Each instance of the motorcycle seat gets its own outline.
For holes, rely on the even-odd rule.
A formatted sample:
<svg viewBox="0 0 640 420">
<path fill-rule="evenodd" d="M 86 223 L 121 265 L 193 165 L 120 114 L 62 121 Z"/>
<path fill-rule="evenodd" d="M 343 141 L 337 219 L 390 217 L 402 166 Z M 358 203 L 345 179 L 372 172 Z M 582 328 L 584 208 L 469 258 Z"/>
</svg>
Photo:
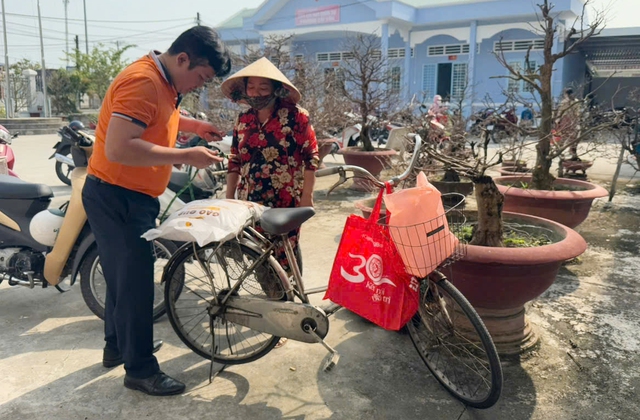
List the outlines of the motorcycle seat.
<svg viewBox="0 0 640 420">
<path fill-rule="evenodd" d="M 0 199 L 30 199 L 49 198 L 53 197 L 53 192 L 49 186 L 42 184 L 30 183 L 9 175 L 0 175 Z"/>
<path fill-rule="evenodd" d="M 169 183 L 169 187 L 172 191 L 176 192 L 180 190 L 180 189 L 188 184 L 190 179 L 189 174 L 186 172 L 176 171 L 172 171 Z"/>
</svg>

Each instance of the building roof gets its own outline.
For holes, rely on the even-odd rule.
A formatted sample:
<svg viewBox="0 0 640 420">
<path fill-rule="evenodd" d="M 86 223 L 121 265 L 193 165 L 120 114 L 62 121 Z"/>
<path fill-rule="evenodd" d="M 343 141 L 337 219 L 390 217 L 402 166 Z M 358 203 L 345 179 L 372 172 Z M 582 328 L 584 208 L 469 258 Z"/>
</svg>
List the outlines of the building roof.
<svg viewBox="0 0 640 420">
<path fill-rule="evenodd" d="M 238 28 L 243 28 L 243 19 L 247 17 L 253 16 L 259 7 L 255 8 L 244 8 L 226 20 L 217 25 L 217 28 L 223 28 L 227 29 Z"/>
<path fill-rule="evenodd" d="M 615 74 L 617 76 L 632 75 L 636 78 L 640 73 L 640 28 L 636 27 L 631 27 L 627 28 L 617 28 L 605 29 L 598 35 L 591 38 L 582 44 L 579 49 L 582 51 L 593 74 L 602 77 L 606 77 Z"/>
<path fill-rule="evenodd" d="M 397 1 L 411 6 L 417 8 L 425 8 L 447 6 L 492 1 L 496 0 L 375 0 L 378 2 L 382 2 Z M 244 8 L 224 21 L 217 25 L 217 28 L 231 29 L 243 27 L 243 19 L 253 16 L 266 2 L 255 8 Z"/>
<path fill-rule="evenodd" d="M 475 3 L 489 1 L 494 1 L 492 0 L 377 0 L 378 2 L 395 1 L 409 5 L 416 8 L 424 8 L 446 6 L 461 4 Z"/>
</svg>

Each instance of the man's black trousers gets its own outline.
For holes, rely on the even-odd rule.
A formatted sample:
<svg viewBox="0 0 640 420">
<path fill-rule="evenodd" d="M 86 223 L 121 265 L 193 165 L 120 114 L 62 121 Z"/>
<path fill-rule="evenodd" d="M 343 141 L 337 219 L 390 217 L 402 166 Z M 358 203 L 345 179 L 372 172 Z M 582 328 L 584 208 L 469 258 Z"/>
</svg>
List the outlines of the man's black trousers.
<svg viewBox="0 0 640 420">
<path fill-rule="evenodd" d="M 152 243 L 139 237 L 149 229 L 155 227 L 155 221 L 159 211 L 159 201 L 151 196 L 106 183 L 90 175 L 86 179 L 82 196 L 90 227 L 96 239 L 100 261 L 107 286 L 107 293 L 105 305 L 105 334 L 106 348 L 120 353 L 123 359 L 127 375 L 138 378 L 145 378 L 159 372 L 158 361 L 152 353 L 153 347 L 154 260 Z"/>
</svg>

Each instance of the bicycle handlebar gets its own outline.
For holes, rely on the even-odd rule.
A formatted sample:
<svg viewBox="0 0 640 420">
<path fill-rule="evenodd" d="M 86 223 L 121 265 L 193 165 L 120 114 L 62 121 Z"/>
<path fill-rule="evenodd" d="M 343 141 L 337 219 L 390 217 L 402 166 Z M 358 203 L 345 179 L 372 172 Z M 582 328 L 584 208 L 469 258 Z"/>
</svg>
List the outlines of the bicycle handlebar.
<svg viewBox="0 0 640 420">
<path fill-rule="evenodd" d="M 351 171 L 357 176 L 365 178 L 380 188 L 384 188 L 385 183 L 379 180 L 365 169 L 357 166 L 349 165 L 343 165 L 317 170 L 315 176 L 320 177 L 336 174 L 340 174 L 343 178 L 346 171 Z M 402 174 L 392 178 L 388 182 L 393 186 L 407 178 L 413 170 L 418 158 L 418 156 L 422 141 L 420 135 L 416 134 L 408 134 L 413 135 L 415 142 L 414 149 L 411 160 L 406 170 Z"/>
</svg>

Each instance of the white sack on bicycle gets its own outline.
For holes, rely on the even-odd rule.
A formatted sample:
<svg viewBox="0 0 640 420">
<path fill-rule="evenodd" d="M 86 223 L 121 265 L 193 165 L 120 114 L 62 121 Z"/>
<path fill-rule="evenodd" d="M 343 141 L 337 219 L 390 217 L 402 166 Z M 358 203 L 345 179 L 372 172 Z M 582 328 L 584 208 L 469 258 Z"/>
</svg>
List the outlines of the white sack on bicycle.
<svg viewBox="0 0 640 420">
<path fill-rule="evenodd" d="M 458 240 L 450 231 L 441 198 L 441 194 L 433 185 L 429 183 L 424 172 L 419 172 L 417 179 L 417 187 L 405 189 L 384 196 L 385 207 L 392 216 L 388 220 L 390 234 L 400 254 L 408 272 L 420 278 L 425 277 L 434 270 L 455 251 Z"/>
<path fill-rule="evenodd" d="M 223 242 L 239 235 L 244 227 L 249 223 L 257 221 L 267 207 L 247 201 L 227 199 L 208 199 L 193 201 L 187 204 L 180 210 L 172 214 L 158 227 L 146 232 L 141 236 L 149 241 L 160 237 L 174 241 L 195 242 L 202 246 L 212 242 Z"/>
</svg>

